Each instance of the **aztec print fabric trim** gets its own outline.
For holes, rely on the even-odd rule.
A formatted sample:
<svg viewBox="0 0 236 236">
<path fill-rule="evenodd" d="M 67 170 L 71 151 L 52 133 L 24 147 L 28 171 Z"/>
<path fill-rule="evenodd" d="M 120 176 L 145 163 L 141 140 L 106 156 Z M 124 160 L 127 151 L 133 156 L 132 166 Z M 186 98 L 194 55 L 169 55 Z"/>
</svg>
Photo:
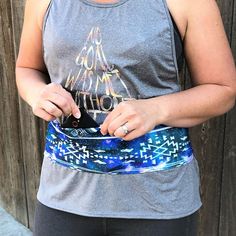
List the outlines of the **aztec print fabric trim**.
<svg viewBox="0 0 236 236">
<path fill-rule="evenodd" d="M 49 122 L 48 126 L 44 156 L 49 158 L 54 162 L 66 167 L 82 171 L 86 171 L 96 173 L 123 174 L 133 174 L 171 169 L 188 163 L 193 159 L 193 154 L 192 148 L 188 136 L 188 129 L 184 128 L 176 128 L 164 126 L 158 126 L 148 133 L 140 137 L 130 141 L 125 141 L 119 138 L 110 136 L 103 136 L 100 132 L 99 128 L 78 129 L 68 128 L 61 128 L 60 124 L 57 120 Z"/>
</svg>

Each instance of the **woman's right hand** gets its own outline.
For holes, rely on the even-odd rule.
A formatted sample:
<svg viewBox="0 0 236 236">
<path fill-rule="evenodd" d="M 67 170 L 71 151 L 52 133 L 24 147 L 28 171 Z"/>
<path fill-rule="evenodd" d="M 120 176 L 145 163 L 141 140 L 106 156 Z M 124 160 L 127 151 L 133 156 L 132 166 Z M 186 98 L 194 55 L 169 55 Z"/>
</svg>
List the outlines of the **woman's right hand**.
<svg viewBox="0 0 236 236">
<path fill-rule="evenodd" d="M 72 97 L 70 93 L 65 90 L 60 84 L 55 83 L 51 83 L 46 85 L 39 91 L 39 94 L 35 97 L 33 102 L 31 102 L 31 106 L 34 114 L 35 115 L 47 121 L 50 121 L 60 117 L 63 115 L 67 115 L 66 116 L 71 114 L 77 118 L 80 118 L 80 111 L 78 107 Z"/>
<path fill-rule="evenodd" d="M 34 114 L 39 117 L 47 121 L 50 121 L 64 115 L 72 114 L 79 119 L 80 116 L 80 112 L 70 93 L 68 92 L 59 84 L 54 83 L 46 84 L 48 80 L 48 72 L 45 63 L 43 53 L 42 30 L 43 32 L 43 20 L 50 2 L 49 0 L 38 1 L 36 0 L 26 1 L 24 21 L 19 50 L 19 52 L 16 63 L 16 81 L 18 90 L 20 95 L 32 108 Z"/>
</svg>

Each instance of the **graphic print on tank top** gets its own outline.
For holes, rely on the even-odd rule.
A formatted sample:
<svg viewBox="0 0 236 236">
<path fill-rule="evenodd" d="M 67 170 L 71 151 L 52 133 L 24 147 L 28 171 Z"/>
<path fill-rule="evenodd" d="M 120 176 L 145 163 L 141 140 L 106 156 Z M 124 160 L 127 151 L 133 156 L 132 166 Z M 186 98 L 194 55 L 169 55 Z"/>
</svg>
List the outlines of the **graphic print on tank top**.
<svg viewBox="0 0 236 236">
<path fill-rule="evenodd" d="M 90 32 L 84 45 L 82 49 L 75 60 L 76 67 L 79 70 L 75 72 L 71 71 L 65 83 L 65 88 L 71 91 L 76 91 L 75 96 L 75 100 L 78 106 L 82 106 L 96 119 L 98 113 L 107 113 L 113 110 L 120 102 L 134 99 L 132 97 L 120 71 L 113 65 L 109 65 L 102 44 L 102 35 L 101 31 L 99 27 L 93 27 Z"/>
</svg>

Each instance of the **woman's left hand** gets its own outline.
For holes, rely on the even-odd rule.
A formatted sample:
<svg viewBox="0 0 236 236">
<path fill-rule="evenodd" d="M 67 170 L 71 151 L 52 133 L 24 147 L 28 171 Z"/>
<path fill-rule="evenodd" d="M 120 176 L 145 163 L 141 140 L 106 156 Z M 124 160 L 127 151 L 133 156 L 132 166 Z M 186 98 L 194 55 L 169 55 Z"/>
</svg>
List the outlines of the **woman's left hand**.
<svg viewBox="0 0 236 236">
<path fill-rule="evenodd" d="M 104 122 L 101 126 L 101 133 L 105 136 L 108 132 L 111 136 L 115 136 L 127 141 L 131 140 L 143 135 L 148 132 L 152 130 L 157 124 L 157 117 L 156 110 L 153 106 L 154 104 L 148 99 L 140 99 L 142 100 L 137 100 L 125 101 L 120 103 L 115 107 L 113 111 L 109 113 Z"/>
</svg>

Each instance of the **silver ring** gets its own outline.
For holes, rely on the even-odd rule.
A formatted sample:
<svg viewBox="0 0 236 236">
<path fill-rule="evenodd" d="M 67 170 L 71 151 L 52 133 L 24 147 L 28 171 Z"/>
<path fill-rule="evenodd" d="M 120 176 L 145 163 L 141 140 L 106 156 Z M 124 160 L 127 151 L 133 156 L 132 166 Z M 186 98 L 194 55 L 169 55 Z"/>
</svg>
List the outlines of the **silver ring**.
<svg viewBox="0 0 236 236">
<path fill-rule="evenodd" d="M 125 124 L 121 126 L 122 129 L 125 135 L 127 135 L 129 132 L 128 128 Z"/>
</svg>

